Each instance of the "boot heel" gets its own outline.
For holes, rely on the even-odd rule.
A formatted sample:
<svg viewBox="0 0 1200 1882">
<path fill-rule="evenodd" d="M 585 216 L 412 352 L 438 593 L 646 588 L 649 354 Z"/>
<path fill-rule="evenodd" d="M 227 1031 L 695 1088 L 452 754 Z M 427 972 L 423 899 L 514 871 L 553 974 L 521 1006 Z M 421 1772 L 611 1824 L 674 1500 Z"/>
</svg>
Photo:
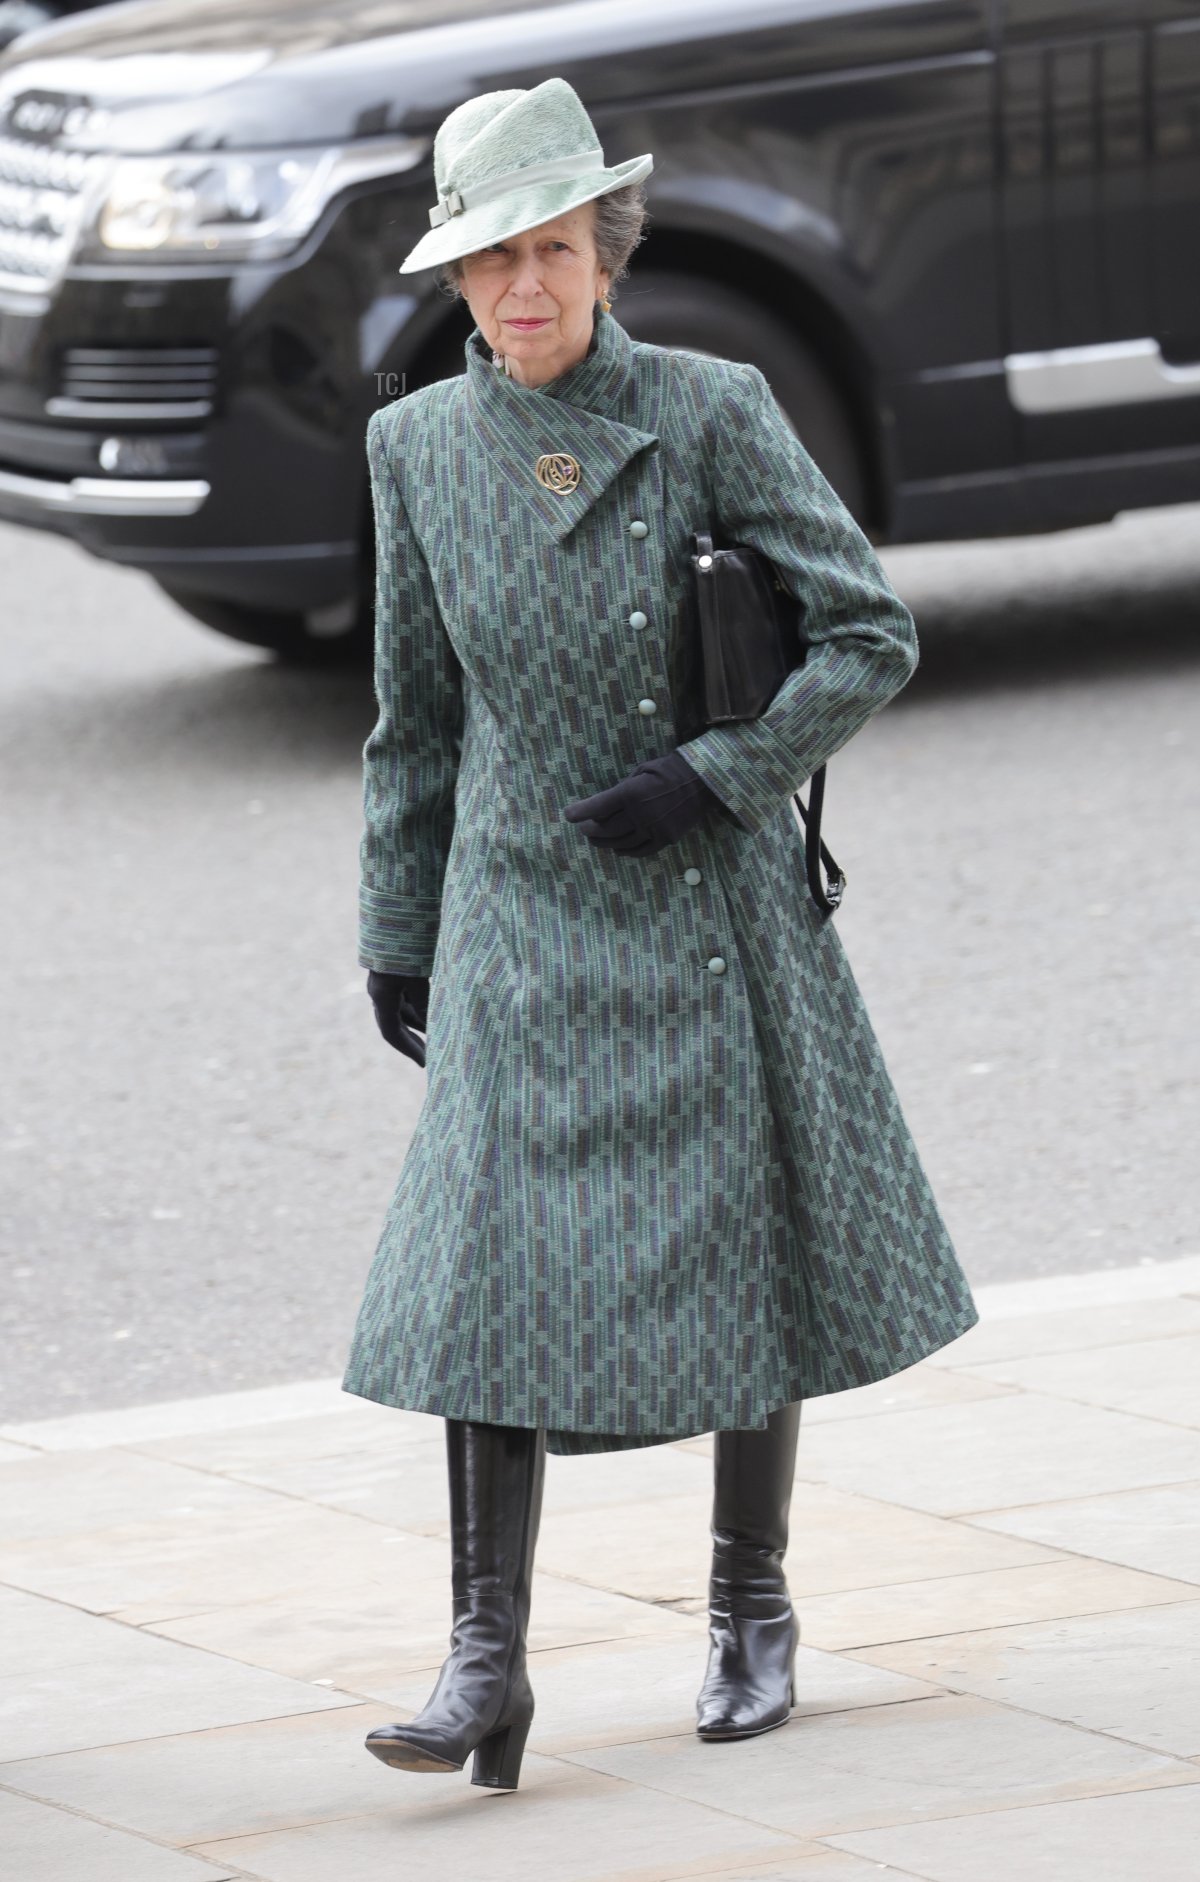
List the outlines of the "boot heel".
<svg viewBox="0 0 1200 1882">
<path fill-rule="evenodd" d="M 472 1784 L 502 1789 L 517 1789 L 523 1754 L 532 1722 L 530 1717 L 495 1731 L 480 1741 L 475 1751 L 471 1779 Z"/>
</svg>

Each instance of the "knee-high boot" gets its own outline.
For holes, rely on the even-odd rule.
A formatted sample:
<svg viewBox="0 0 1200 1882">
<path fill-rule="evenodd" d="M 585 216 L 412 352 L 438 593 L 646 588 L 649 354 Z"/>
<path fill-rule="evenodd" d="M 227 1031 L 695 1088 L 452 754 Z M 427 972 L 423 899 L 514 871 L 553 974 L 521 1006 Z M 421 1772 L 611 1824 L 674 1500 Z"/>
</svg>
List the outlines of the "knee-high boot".
<svg viewBox="0 0 1200 1882">
<path fill-rule="evenodd" d="M 535 1706 L 525 1658 L 533 1560 L 540 1518 L 545 1464 L 545 1430 L 449 1419 L 445 1420 L 450 1496 L 453 1620 L 449 1653 L 427 1704 L 413 1720 L 379 1727 L 366 1736 L 366 1747 L 393 1768 L 441 1773 L 461 1769 L 473 1750 L 472 1784 L 515 1790 Z"/>
<path fill-rule="evenodd" d="M 706 1674 L 697 1703 L 697 1733 L 704 1740 L 752 1736 L 786 1723 L 794 1700 L 794 1665 L 798 1628 L 783 1570 L 802 1401 L 798 1400 L 769 1414 L 765 1430 L 718 1431 L 714 1435 L 713 1557 L 710 1584 L 710 1643 Z"/>
</svg>

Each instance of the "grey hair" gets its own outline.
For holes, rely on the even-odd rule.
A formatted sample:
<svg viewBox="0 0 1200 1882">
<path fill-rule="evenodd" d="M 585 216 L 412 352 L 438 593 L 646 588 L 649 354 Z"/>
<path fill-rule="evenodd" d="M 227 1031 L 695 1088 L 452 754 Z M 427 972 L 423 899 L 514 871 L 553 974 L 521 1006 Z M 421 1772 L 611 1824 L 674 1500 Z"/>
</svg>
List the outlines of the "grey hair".
<svg viewBox="0 0 1200 1882">
<path fill-rule="evenodd" d="M 610 280 L 608 298 L 615 301 L 615 283 L 629 273 L 628 263 L 634 250 L 644 238 L 648 214 L 643 183 L 637 182 L 607 192 L 591 200 L 594 210 L 593 234 L 599 267 L 608 271 Z M 438 287 L 454 299 L 463 298 L 464 258 L 457 257 L 438 266 L 436 278 Z"/>
</svg>

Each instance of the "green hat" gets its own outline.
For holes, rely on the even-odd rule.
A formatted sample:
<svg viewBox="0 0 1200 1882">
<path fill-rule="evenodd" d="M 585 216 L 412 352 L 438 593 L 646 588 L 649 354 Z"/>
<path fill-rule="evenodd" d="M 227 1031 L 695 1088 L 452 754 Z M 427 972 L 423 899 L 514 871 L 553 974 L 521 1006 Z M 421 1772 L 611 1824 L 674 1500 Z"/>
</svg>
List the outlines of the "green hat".
<svg viewBox="0 0 1200 1882">
<path fill-rule="evenodd" d="M 533 88 L 490 91 L 463 102 L 445 118 L 435 137 L 434 164 L 438 203 L 429 211 L 431 230 L 417 242 L 397 272 L 408 273 L 450 261 L 549 220 L 603 194 L 641 180 L 654 168 L 650 153 L 606 167 L 601 143 L 579 96 L 565 79 L 555 76 Z"/>
</svg>

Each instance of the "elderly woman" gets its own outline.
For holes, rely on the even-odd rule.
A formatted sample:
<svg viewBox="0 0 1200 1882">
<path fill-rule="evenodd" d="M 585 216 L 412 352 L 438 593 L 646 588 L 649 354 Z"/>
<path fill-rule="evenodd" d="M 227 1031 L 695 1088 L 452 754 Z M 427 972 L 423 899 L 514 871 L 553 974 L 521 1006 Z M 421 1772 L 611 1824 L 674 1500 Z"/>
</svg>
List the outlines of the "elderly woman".
<svg viewBox="0 0 1200 1882">
<path fill-rule="evenodd" d="M 611 291 L 641 235 L 649 154 L 607 167 L 593 125 L 571 85 L 560 79 L 472 98 L 448 115 L 435 141 L 436 207 L 401 273 L 438 265 L 475 316 L 462 375 L 421 388 L 372 416 L 366 430 L 377 528 L 377 723 L 366 745 L 359 952 L 384 1038 L 428 1071 L 424 1099 L 365 1286 L 343 1383 L 349 1393 L 446 1419 L 452 1573 L 452 1647 L 422 1712 L 367 1736 L 373 1754 L 408 1771 L 458 1771 L 474 1751 L 473 1783 L 513 1789 L 534 1710 L 525 1645 L 546 1455 L 620 1450 L 714 1432 L 710 1637 L 696 1725 L 704 1740 L 740 1738 L 784 1724 L 793 1703 L 797 1626 L 783 1571 L 801 1401 L 893 1375 L 961 1335 L 978 1317 L 837 935 L 808 892 L 791 794 L 910 678 L 918 657 L 913 623 L 867 540 L 792 430 L 757 367 L 632 341 L 611 315 Z M 807 654 L 757 720 L 707 727 L 692 716 L 696 656 L 688 536 L 700 528 L 756 548 L 803 603 Z"/>
</svg>

